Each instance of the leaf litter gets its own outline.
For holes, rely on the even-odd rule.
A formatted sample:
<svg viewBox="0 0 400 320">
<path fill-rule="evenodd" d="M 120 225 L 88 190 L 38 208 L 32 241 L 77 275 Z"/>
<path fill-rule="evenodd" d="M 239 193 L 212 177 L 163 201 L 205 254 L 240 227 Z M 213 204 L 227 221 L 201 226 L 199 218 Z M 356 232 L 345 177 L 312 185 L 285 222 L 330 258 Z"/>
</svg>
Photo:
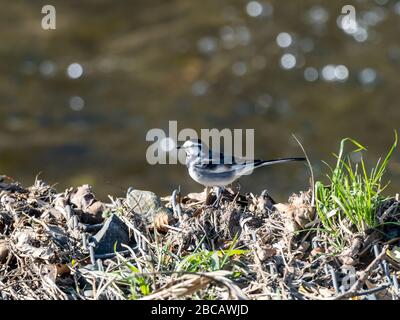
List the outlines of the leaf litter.
<svg viewBox="0 0 400 320">
<path fill-rule="evenodd" d="M 312 190 L 290 196 L 288 203 L 276 203 L 265 190 L 261 195 L 240 194 L 230 189 L 225 190 L 219 206 L 214 208 L 215 193 L 206 200 L 203 193 L 182 196 L 177 189 L 172 195 L 160 199 L 151 192 L 129 189 L 126 197 L 116 198 L 110 197 L 107 203 L 97 200 L 90 186 L 86 185 L 59 193 L 54 188 L 39 180 L 32 186 L 27 188 L 5 177 L 0 184 L 0 299 L 80 299 L 85 300 L 108 299 L 114 300 L 127 299 L 284 299 L 306 300 L 327 299 L 400 299 L 398 280 L 400 273 L 399 236 L 387 236 L 383 227 L 356 232 L 343 220 L 340 241 L 324 230 L 314 207 Z M 399 223 L 400 217 L 399 197 L 389 199 L 381 206 L 381 225 Z M 113 250 L 99 252 L 99 248 L 105 240 Z M 112 223 L 123 224 L 124 228 L 112 228 Z M 119 239 L 127 239 L 126 243 L 118 243 Z"/>
</svg>

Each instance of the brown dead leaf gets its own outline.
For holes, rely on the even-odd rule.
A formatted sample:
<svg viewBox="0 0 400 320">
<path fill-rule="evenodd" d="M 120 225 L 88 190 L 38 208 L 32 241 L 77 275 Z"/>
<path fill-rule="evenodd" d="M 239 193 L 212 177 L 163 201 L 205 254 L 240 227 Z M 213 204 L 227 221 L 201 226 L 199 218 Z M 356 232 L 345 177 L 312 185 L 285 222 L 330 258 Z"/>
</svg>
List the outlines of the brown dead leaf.
<svg viewBox="0 0 400 320">
<path fill-rule="evenodd" d="M 204 211 L 204 207 L 200 207 L 196 209 L 193 214 L 193 217 L 197 217 Z"/>
<path fill-rule="evenodd" d="M 206 192 L 202 192 L 200 193 L 190 193 L 185 197 L 183 198 L 187 201 L 186 202 L 190 201 L 203 202 L 206 200 L 205 193 Z"/>
<path fill-rule="evenodd" d="M 285 204 L 281 203 L 275 204 L 274 207 L 280 212 L 286 215 L 291 221 L 287 226 L 290 231 L 295 231 L 306 228 L 306 226 L 314 220 L 315 216 L 315 208 L 311 206 L 311 192 L 309 191 L 307 192 L 300 192 L 300 194 L 293 194 L 289 199 L 289 203 Z"/>
<path fill-rule="evenodd" d="M 259 259 L 263 262 L 272 257 L 276 255 L 277 253 L 276 249 L 271 246 L 272 245 L 267 244 L 266 246 L 260 247 L 257 248 L 256 253 Z"/>
<path fill-rule="evenodd" d="M 90 224 L 94 224 L 101 223 L 104 219 L 102 215 L 105 208 L 104 207 L 103 203 L 99 201 L 96 201 L 86 209 L 81 217 L 81 221 L 84 223 Z"/>
<path fill-rule="evenodd" d="M 50 208 L 45 210 L 41 217 L 41 219 L 43 219 L 48 216 L 50 216 L 54 218 L 55 220 L 60 221 L 61 221 L 64 216 L 63 215 L 60 211 L 54 208 Z"/>
<path fill-rule="evenodd" d="M 263 192 L 259 197 L 252 196 L 252 202 L 249 207 L 250 211 L 254 212 L 258 212 L 264 214 L 273 211 L 274 207 L 276 203 L 266 192 Z"/>
<path fill-rule="evenodd" d="M 45 246 L 35 247 L 34 245 L 37 241 L 38 235 L 34 231 L 23 229 L 21 231 L 14 233 L 14 237 L 16 244 L 16 248 L 24 255 L 45 260 L 49 260 L 55 256 L 55 250 L 49 246 Z"/>
<path fill-rule="evenodd" d="M 167 232 L 168 230 L 167 226 L 169 225 L 169 216 L 167 213 L 161 212 L 155 216 L 154 221 L 155 228 L 159 231 L 163 232 Z"/>
<path fill-rule="evenodd" d="M 7 259 L 9 253 L 9 249 L 8 245 L 6 241 L 0 241 L 0 264 L 4 263 L 8 260 Z"/>
<path fill-rule="evenodd" d="M 56 264 L 52 264 L 42 265 L 41 269 L 40 270 L 41 275 L 46 278 L 52 282 L 55 282 L 57 277 L 62 277 L 66 275 L 70 274 L 70 270 L 68 266 L 65 264 L 58 263 Z"/>
<path fill-rule="evenodd" d="M 96 201 L 94 194 L 93 194 L 91 186 L 90 186 L 86 184 L 79 187 L 74 191 L 70 198 L 70 202 L 75 205 L 78 209 L 85 209 L 91 205 Z"/>
<path fill-rule="evenodd" d="M 50 264 L 46 265 L 42 265 L 40 269 L 40 274 L 45 278 L 49 280 L 54 283 L 56 279 L 57 275 L 57 269 L 56 265 Z"/>
<path fill-rule="evenodd" d="M 298 249 L 300 252 L 305 253 L 310 247 L 311 246 L 309 242 L 303 242 L 299 245 Z"/>
<path fill-rule="evenodd" d="M 210 192 L 205 200 L 205 205 L 208 205 L 206 206 L 210 205 L 214 204 L 214 203 L 216 200 L 216 196 L 212 193 Z"/>
<path fill-rule="evenodd" d="M 318 255 L 323 254 L 325 253 L 325 249 L 321 247 L 316 247 L 314 248 L 313 248 L 311 252 L 311 256 L 313 256 L 313 257 Z"/>
<path fill-rule="evenodd" d="M 352 242 L 350 247 L 344 250 L 339 257 L 339 260 L 345 265 L 353 266 L 357 264 L 359 260 L 359 256 L 361 249 L 363 245 L 363 237 L 360 235 L 355 235 L 353 238 Z"/>
<path fill-rule="evenodd" d="M 297 258 L 302 259 L 305 255 L 308 250 L 309 250 L 310 246 L 311 246 L 309 242 L 305 241 L 305 242 L 300 243 L 296 249 L 293 253 Z"/>
<path fill-rule="evenodd" d="M 56 264 L 55 264 L 57 275 L 57 276 L 62 277 L 66 275 L 70 274 L 70 270 L 68 266 L 69 265 L 58 263 Z"/>
<path fill-rule="evenodd" d="M 104 219 L 102 215 L 104 210 L 104 206 L 102 202 L 96 200 L 95 196 L 92 191 L 92 188 L 88 185 L 84 185 L 79 187 L 74 191 L 70 197 L 70 202 L 75 205 L 77 209 L 81 210 L 80 220 L 84 223 L 90 224 L 94 224 L 101 223 Z"/>
<path fill-rule="evenodd" d="M 334 291 L 328 288 L 321 287 L 317 289 L 320 296 L 325 297 L 323 298 L 328 298 L 333 296 L 335 293 Z"/>
</svg>

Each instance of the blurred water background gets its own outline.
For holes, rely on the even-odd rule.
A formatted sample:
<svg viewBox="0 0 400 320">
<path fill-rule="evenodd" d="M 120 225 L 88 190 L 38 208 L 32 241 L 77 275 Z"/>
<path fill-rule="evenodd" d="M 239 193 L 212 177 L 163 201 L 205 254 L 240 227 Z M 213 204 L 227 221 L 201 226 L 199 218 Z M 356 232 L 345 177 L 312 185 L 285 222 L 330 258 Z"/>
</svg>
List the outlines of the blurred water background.
<svg viewBox="0 0 400 320">
<path fill-rule="evenodd" d="M 316 175 L 320 176 L 327 170 L 321 159 L 333 163 L 332 152 L 337 151 L 341 137 L 351 136 L 368 146 L 367 159 L 371 165 L 386 152 L 393 140 L 393 129 L 399 128 L 400 112 L 400 1 L 386 0 L 321 1 L 313 0 L 267 1 L 189 0 L 138 0 L 132 1 L 86 0 L 51 1 L 57 11 L 57 30 L 46 31 L 41 28 L 41 8 L 47 1 L 27 0 L 1 1 L 0 25 L 0 171 L 25 184 L 31 184 L 40 171 L 42 178 L 60 189 L 85 183 L 92 184 L 101 199 L 108 194 L 119 195 L 129 186 L 154 191 L 163 196 L 180 185 L 184 193 L 200 191 L 201 187 L 190 180 L 184 167 L 179 165 L 148 165 L 145 155 L 149 143 L 145 141 L 146 132 L 152 128 L 168 129 L 168 120 L 177 120 L 179 129 L 188 128 L 255 128 L 255 153 L 260 158 L 298 156 L 302 153 L 290 134 L 295 133 L 309 153 Z M 260 169 L 256 174 L 240 179 L 242 191 L 259 192 L 266 188 L 281 201 L 292 192 L 307 188 L 309 173 L 304 165 L 292 164 Z M 357 26 L 356 30 L 347 30 L 340 18 L 342 6 L 352 4 L 356 8 Z M 400 156 L 396 151 L 387 176 L 392 182 L 390 192 L 398 191 L 400 184 Z"/>
</svg>

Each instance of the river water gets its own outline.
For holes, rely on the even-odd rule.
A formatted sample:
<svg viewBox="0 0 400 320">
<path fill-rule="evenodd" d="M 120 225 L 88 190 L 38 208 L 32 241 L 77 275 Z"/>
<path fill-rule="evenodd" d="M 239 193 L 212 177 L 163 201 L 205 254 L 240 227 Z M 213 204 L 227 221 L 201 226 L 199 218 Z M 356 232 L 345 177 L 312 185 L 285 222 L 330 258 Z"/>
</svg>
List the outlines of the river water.
<svg viewBox="0 0 400 320">
<path fill-rule="evenodd" d="M 26 184 L 32 184 L 37 174 L 59 189 L 84 183 L 93 184 L 96 193 L 103 199 L 109 194 L 122 195 L 128 186 L 152 190 L 164 196 L 180 185 L 184 193 L 200 191 L 202 187 L 191 181 L 182 165 L 150 165 L 146 160 L 146 151 L 150 144 L 145 139 L 147 131 L 154 128 L 168 129 L 169 120 L 177 121 L 179 128 L 255 129 L 255 153 L 258 158 L 271 158 L 303 155 L 293 138 L 292 133 L 300 139 L 309 155 L 317 178 L 323 178 L 327 168 L 321 160 L 334 163 L 332 152 L 337 152 L 340 140 L 348 136 L 358 140 L 369 149 L 363 156 L 371 166 L 386 152 L 393 140 L 393 130 L 399 127 L 400 63 L 400 1 L 383 0 L 359 1 L 241 1 L 213 0 L 191 1 L 105 1 L 51 1 L 56 9 L 56 30 L 42 30 L 42 1 L 1 1 L 0 24 L 0 171 Z M 303 165 L 291 164 L 265 168 L 240 180 L 240 186 L 244 192 L 259 192 L 265 188 L 279 200 L 285 200 L 290 193 L 308 188 L 309 170 Z M 392 182 L 390 192 L 399 191 L 400 182 L 399 151 L 394 154 L 387 176 Z M 349 4 L 354 6 L 357 23 L 351 31 L 340 18 L 342 7 Z"/>
</svg>

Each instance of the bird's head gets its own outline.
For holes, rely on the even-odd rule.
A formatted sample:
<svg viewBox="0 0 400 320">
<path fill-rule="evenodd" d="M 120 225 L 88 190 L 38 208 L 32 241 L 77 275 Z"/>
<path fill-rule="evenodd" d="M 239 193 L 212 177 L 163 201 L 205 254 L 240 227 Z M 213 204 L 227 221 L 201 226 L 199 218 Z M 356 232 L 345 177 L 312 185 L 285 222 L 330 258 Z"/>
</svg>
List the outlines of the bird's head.
<svg viewBox="0 0 400 320">
<path fill-rule="evenodd" d="M 199 139 L 191 139 L 184 142 L 183 145 L 177 147 L 177 149 L 181 149 L 185 151 L 188 157 L 192 156 L 198 156 L 202 154 L 203 153 L 207 152 L 208 149 L 206 145 Z"/>
</svg>

